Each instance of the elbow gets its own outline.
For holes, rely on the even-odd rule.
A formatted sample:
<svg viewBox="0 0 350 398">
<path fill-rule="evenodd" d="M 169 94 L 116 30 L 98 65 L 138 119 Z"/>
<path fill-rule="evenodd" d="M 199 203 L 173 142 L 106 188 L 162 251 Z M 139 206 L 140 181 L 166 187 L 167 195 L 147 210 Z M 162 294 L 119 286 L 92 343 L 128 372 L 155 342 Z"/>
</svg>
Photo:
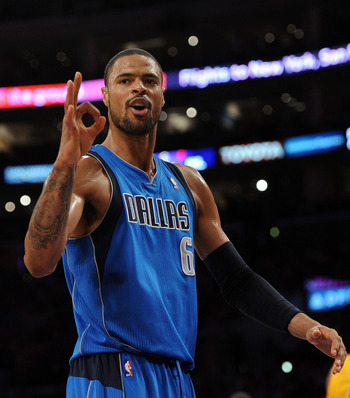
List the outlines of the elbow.
<svg viewBox="0 0 350 398">
<path fill-rule="evenodd" d="M 41 256 L 37 256 L 38 258 L 33 259 L 30 255 L 26 254 L 24 256 L 24 263 L 27 269 L 32 276 L 36 278 L 40 278 L 51 274 L 55 271 L 57 264 L 49 264 L 45 262 L 39 258 Z"/>
<path fill-rule="evenodd" d="M 40 249 L 34 247 L 29 240 L 27 235 L 24 241 L 24 263 L 27 269 L 32 276 L 36 278 L 40 278 L 51 274 L 55 271 L 59 258 L 52 249 Z"/>
</svg>

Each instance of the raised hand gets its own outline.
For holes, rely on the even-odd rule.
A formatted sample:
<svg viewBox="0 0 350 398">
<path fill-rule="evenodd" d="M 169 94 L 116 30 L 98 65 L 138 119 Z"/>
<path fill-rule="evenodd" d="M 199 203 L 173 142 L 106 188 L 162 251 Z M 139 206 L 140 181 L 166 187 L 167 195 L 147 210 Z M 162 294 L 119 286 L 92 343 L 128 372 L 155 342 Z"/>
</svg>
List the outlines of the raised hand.
<svg viewBox="0 0 350 398">
<path fill-rule="evenodd" d="M 25 262 L 28 269 L 34 276 L 44 276 L 54 271 L 64 249 L 68 235 L 68 223 L 75 173 L 75 167 L 82 156 L 89 150 L 95 138 L 102 130 L 107 119 L 101 115 L 97 108 L 87 101 L 77 106 L 78 95 L 82 80 L 81 72 L 77 72 L 73 81 L 68 81 L 67 95 L 64 107 L 65 113 L 63 120 L 62 132 L 60 146 L 54 166 L 44 185 L 42 192 L 32 215 L 25 241 Z M 86 127 L 81 119 L 86 112 L 94 118 L 93 126 Z M 75 223 L 79 219 L 82 209 L 75 206 Z"/>
<path fill-rule="evenodd" d="M 76 72 L 74 81 L 69 80 L 67 84 L 67 95 L 64 107 L 65 114 L 63 119 L 61 140 L 58 155 L 56 161 L 60 166 L 74 167 L 82 156 L 87 152 L 93 143 L 96 137 L 103 129 L 106 122 L 106 118 L 100 115 L 100 111 L 93 105 L 89 102 L 84 102 L 79 105 L 77 104 L 79 91 L 82 81 L 82 76 L 80 72 Z M 89 113 L 93 118 L 94 122 L 90 127 L 86 127 L 82 119 L 83 115 Z"/>
</svg>

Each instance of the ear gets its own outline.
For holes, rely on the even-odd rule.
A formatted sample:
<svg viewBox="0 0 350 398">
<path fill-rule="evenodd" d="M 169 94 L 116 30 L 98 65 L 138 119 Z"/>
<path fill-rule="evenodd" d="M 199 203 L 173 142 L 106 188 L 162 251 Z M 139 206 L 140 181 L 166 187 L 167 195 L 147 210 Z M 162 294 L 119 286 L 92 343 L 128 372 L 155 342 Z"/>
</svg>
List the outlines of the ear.
<svg viewBox="0 0 350 398">
<path fill-rule="evenodd" d="M 104 104 L 108 107 L 109 106 L 109 102 L 108 89 L 107 87 L 102 87 L 101 89 L 103 96 L 103 100 Z"/>
<path fill-rule="evenodd" d="M 165 99 L 163 94 L 162 101 L 162 108 L 165 104 Z"/>
</svg>

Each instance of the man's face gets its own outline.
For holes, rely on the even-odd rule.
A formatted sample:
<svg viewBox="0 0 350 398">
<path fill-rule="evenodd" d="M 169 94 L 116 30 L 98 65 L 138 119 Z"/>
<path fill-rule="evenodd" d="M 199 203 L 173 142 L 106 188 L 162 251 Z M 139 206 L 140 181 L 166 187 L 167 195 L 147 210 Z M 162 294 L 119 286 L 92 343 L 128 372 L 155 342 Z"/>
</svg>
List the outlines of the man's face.
<svg viewBox="0 0 350 398">
<path fill-rule="evenodd" d="M 164 99 L 162 85 L 162 73 L 154 60 L 138 54 L 135 54 L 122 57 L 116 60 L 109 75 L 107 87 L 103 88 L 104 103 L 109 107 L 110 121 L 119 129 L 128 134 L 135 135 L 144 135 L 150 132 L 158 123 L 161 111 L 164 104 Z"/>
</svg>

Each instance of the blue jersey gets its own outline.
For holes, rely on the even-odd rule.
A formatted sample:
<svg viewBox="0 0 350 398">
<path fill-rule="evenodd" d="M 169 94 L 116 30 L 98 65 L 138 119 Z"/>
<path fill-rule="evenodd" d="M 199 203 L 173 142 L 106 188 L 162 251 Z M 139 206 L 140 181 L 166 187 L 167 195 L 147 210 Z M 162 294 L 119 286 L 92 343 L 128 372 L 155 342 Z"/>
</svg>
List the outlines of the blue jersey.
<svg viewBox="0 0 350 398">
<path fill-rule="evenodd" d="M 183 176 L 177 167 L 154 156 L 157 170 L 152 183 L 146 173 L 124 161 L 102 144 L 91 147 L 89 154 L 99 160 L 110 181 L 112 192 L 108 210 L 98 227 L 88 235 L 68 240 L 63 257 L 64 269 L 69 290 L 71 294 L 78 337 L 72 358 L 95 353 L 110 352 L 127 352 L 177 360 L 192 370 L 197 331 L 197 301 L 193 242 L 196 208 L 192 194 Z"/>
</svg>

